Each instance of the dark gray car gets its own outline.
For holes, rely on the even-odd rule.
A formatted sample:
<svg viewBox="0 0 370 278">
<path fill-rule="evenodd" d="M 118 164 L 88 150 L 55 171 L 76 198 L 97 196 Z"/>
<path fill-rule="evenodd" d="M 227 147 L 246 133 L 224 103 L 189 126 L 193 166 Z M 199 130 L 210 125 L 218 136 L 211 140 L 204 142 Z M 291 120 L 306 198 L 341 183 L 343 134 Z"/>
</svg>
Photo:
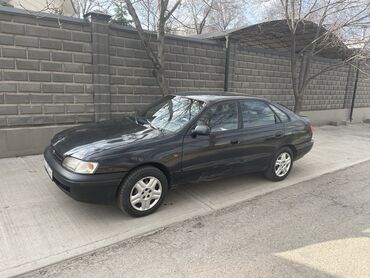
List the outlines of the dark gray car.
<svg viewBox="0 0 370 278">
<path fill-rule="evenodd" d="M 307 119 L 295 114 L 282 106 L 257 97 L 203 95 L 181 96 L 172 95 L 164 98 L 150 107 L 140 114 L 115 120 L 83 125 L 62 131 L 54 137 L 45 151 L 45 167 L 52 180 L 66 193 L 76 200 L 95 203 L 108 203 L 116 201 L 121 209 L 134 216 L 142 216 L 152 213 L 160 206 L 169 188 L 175 184 L 206 180 L 249 172 L 262 171 L 270 180 L 279 181 L 287 177 L 292 168 L 293 162 L 309 152 L 313 145 L 311 124 Z"/>
</svg>

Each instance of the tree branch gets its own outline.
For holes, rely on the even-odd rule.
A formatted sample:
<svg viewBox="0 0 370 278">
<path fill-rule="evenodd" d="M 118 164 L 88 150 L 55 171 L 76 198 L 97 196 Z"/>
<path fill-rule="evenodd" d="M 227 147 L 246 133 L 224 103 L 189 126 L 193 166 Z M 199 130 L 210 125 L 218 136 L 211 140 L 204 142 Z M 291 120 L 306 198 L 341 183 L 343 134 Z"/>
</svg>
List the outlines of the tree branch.
<svg viewBox="0 0 370 278">
<path fill-rule="evenodd" d="M 165 21 L 167 21 L 178 7 L 181 4 L 182 0 L 177 0 L 175 4 L 170 11 L 168 11 L 164 18 Z M 167 3 L 168 5 L 168 2 Z"/>
<path fill-rule="evenodd" d="M 145 32 L 142 27 L 140 20 L 133 5 L 130 0 L 125 0 L 126 5 L 129 12 L 132 18 L 136 28 L 138 32 L 138 34 L 144 45 L 145 50 L 148 56 L 153 63 L 154 67 L 158 67 L 159 62 L 146 36 Z"/>
</svg>

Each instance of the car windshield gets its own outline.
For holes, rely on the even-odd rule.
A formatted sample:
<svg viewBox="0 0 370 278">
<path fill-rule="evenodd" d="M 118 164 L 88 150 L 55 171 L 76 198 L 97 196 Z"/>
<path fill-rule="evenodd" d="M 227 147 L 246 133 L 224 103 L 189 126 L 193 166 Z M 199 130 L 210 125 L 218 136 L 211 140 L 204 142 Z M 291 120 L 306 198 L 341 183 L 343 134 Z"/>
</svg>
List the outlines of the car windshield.
<svg viewBox="0 0 370 278">
<path fill-rule="evenodd" d="M 179 96 L 169 96 L 164 98 L 158 103 L 152 106 L 147 110 L 142 113 L 142 117 L 148 124 L 154 128 L 158 129 L 163 130 L 174 132 L 182 128 L 197 115 L 198 115 L 204 106 L 204 102 L 185 97 Z"/>
</svg>

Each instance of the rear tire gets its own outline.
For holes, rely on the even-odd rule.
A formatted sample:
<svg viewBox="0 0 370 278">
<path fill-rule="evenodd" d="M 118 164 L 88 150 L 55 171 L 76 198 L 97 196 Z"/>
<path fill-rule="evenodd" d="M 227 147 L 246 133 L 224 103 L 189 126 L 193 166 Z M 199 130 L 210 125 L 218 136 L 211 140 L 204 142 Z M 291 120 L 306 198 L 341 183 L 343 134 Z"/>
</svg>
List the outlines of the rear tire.
<svg viewBox="0 0 370 278">
<path fill-rule="evenodd" d="M 281 181 L 285 179 L 289 174 L 293 166 L 293 153 L 291 149 L 287 147 L 282 147 L 284 148 L 279 149 L 273 157 L 268 168 L 265 171 L 265 177 L 273 181 Z"/>
<path fill-rule="evenodd" d="M 134 170 L 125 178 L 120 187 L 117 196 L 118 207 L 124 212 L 134 217 L 142 217 L 150 214 L 157 210 L 162 203 L 168 191 L 168 184 L 167 179 L 163 172 L 155 167 L 149 166 L 145 166 Z"/>
</svg>

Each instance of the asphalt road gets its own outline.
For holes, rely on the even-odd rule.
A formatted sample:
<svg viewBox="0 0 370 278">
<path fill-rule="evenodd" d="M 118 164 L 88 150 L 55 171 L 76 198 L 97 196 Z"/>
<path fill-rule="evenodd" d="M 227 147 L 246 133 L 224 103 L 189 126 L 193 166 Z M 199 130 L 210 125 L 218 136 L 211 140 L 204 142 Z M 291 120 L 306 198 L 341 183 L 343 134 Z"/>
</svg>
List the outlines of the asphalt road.
<svg viewBox="0 0 370 278">
<path fill-rule="evenodd" d="M 215 212 L 210 214 L 167 227 L 159 231 L 113 245 L 82 256 L 65 261 L 27 274 L 22 277 L 280 277 L 370 277 L 370 161 L 355 166 L 261 196 Z"/>
</svg>

